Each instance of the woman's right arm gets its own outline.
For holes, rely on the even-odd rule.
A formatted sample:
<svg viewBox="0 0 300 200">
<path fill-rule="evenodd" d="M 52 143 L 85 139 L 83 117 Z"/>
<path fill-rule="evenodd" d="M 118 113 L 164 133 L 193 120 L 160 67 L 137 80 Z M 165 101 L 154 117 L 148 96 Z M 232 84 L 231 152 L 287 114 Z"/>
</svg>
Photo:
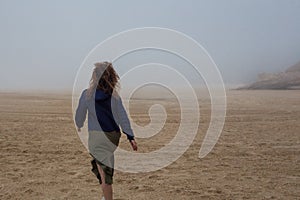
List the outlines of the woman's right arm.
<svg viewBox="0 0 300 200">
<path fill-rule="evenodd" d="M 123 132 L 127 135 L 128 140 L 134 140 L 134 134 L 132 129 L 131 126 L 127 113 L 123 105 L 122 100 L 120 96 L 119 95 L 116 99 L 116 106 L 117 110 L 118 122 L 119 123 L 121 127 Z"/>
<path fill-rule="evenodd" d="M 126 111 L 123 105 L 122 100 L 120 96 L 119 96 L 115 98 L 116 102 L 116 110 L 117 112 L 115 113 L 118 118 L 118 123 L 119 123 L 121 127 L 123 132 L 127 135 L 127 139 L 128 139 L 134 151 L 137 151 L 137 144 L 135 140 L 133 130 L 132 130 L 130 122 Z"/>
</svg>

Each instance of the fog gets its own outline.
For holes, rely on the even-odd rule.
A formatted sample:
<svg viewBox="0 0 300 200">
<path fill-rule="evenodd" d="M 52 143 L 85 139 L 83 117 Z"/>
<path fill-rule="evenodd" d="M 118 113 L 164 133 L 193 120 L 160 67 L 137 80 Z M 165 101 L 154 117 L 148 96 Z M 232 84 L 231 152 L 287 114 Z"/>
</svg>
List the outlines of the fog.
<svg viewBox="0 0 300 200">
<path fill-rule="evenodd" d="M 177 30 L 191 37 L 204 47 L 217 65 L 227 87 L 246 84 L 255 80 L 258 73 L 263 72 L 274 72 L 281 71 L 296 63 L 300 60 L 300 1 L 294 0 L 249 0 L 241 1 L 237 0 L 221 1 L 214 0 L 198 1 L 117 1 L 113 2 L 105 1 L 32 1 L 19 1 L 1 0 L 0 5 L 0 23 L 1 27 L 0 46 L 0 91 L 26 91 L 30 90 L 43 91 L 66 91 L 71 92 L 77 71 L 86 56 L 95 46 L 109 37 L 124 30 L 141 27 L 162 27 Z M 163 52 L 146 50 L 134 53 L 115 62 L 116 69 L 121 76 L 136 65 L 150 62 L 165 63 L 179 71 L 194 85 L 198 87 L 204 84 L 203 79 L 194 73 L 191 67 L 178 58 Z M 156 76 L 156 74 L 144 74 L 140 73 L 135 76 L 137 80 L 147 76 Z M 176 79 L 169 79 L 170 83 L 176 84 Z M 131 83 L 126 84 L 136 85 L 134 77 Z M 98 59 L 101 61 L 101 54 Z"/>
</svg>

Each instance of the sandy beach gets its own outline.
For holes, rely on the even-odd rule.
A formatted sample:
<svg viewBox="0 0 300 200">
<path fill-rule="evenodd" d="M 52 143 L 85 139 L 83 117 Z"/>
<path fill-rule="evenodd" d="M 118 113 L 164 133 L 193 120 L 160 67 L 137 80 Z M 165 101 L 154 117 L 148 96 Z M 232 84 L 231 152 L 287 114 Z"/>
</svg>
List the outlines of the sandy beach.
<svg viewBox="0 0 300 200">
<path fill-rule="evenodd" d="M 210 114 L 210 104 L 208 99 L 200 99 L 201 115 L 200 127 L 195 140 L 188 150 L 177 161 L 165 168 L 154 172 L 133 174 L 116 171 L 114 178 L 114 198 L 120 200 L 130 199 L 134 200 L 149 199 L 185 199 L 189 200 L 208 199 L 300 199 L 300 90 L 280 90 L 238 91 L 232 90 L 227 92 L 228 107 L 225 125 L 221 137 L 211 153 L 202 159 L 198 159 L 198 152 L 209 124 Z M 71 96 L 60 94 L 43 94 L 1 93 L 0 102 L 0 146 L 1 150 L 0 163 L 0 199 L 6 200 L 15 199 L 29 200 L 38 199 L 100 199 L 102 192 L 99 184 L 91 170 L 91 158 L 78 136 L 72 119 Z M 148 152 L 161 147 L 174 136 L 180 120 L 178 104 L 168 102 L 169 100 L 158 99 L 154 102 L 165 105 L 168 113 L 167 123 L 159 135 L 148 139 L 137 139 L 140 152 Z M 147 106 L 152 105 L 154 100 L 135 99 L 131 103 L 131 111 L 133 120 L 142 125 L 149 122 L 147 115 Z M 125 135 L 122 135 L 120 148 L 129 149 Z"/>
</svg>

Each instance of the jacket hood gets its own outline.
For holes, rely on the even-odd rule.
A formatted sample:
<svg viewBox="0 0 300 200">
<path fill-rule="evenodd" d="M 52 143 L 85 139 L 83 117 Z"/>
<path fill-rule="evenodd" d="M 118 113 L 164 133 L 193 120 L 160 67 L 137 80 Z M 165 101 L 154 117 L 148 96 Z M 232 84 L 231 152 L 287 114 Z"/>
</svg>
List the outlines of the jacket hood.
<svg viewBox="0 0 300 200">
<path fill-rule="evenodd" d="M 111 95 L 105 93 L 101 90 L 96 90 L 95 96 L 95 100 L 104 100 L 110 97 Z"/>
</svg>

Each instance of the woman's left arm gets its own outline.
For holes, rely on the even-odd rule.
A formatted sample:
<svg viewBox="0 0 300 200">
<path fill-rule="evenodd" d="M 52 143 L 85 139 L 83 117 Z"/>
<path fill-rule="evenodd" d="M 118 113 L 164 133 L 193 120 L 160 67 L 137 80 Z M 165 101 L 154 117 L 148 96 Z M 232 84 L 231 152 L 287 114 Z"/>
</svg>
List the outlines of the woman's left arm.
<svg viewBox="0 0 300 200">
<path fill-rule="evenodd" d="M 84 124 L 85 119 L 86 121 L 87 107 L 85 99 L 86 98 L 85 91 L 87 90 L 83 91 L 79 100 L 79 102 L 78 106 L 76 110 L 75 118 L 75 122 L 78 129 L 79 132 L 81 127 L 82 128 Z"/>
</svg>

